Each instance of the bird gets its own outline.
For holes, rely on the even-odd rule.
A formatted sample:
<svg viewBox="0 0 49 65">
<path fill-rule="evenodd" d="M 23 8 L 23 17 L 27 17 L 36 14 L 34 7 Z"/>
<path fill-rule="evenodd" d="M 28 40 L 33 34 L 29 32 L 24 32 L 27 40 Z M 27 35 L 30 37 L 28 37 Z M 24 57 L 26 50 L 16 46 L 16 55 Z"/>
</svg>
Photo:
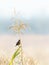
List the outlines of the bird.
<svg viewBox="0 0 49 65">
<path fill-rule="evenodd" d="M 20 40 L 18 40 L 18 43 L 17 41 L 16 46 L 19 46 L 20 44 Z"/>
</svg>

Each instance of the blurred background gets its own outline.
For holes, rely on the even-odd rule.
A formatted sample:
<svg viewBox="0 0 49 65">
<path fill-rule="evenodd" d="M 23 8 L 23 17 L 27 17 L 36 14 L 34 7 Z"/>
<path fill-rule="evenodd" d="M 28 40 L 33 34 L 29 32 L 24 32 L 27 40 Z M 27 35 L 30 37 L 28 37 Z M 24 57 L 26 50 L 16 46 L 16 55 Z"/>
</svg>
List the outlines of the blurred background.
<svg viewBox="0 0 49 65">
<path fill-rule="evenodd" d="M 34 57 L 39 61 L 39 65 L 42 65 L 40 64 L 45 65 L 49 65 L 49 0 L 0 0 L 0 52 L 1 54 L 4 50 L 4 53 L 9 57 L 11 57 L 11 55 L 14 51 L 16 49 L 15 45 L 18 39 L 19 39 L 18 35 L 13 32 L 13 31 L 8 29 L 9 26 L 15 22 L 12 20 L 10 19 L 14 17 L 17 19 L 19 19 L 23 20 L 24 23 L 28 24 L 31 28 L 31 30 L 26 30 L 24 33 L 24 35 L 21 35 L 21 36 L 23 47 L 24 52 L 28 55 Z M 14 9 L 15 7 L 16 15 L 14 15 L 14 14 Z"/>
</svg>

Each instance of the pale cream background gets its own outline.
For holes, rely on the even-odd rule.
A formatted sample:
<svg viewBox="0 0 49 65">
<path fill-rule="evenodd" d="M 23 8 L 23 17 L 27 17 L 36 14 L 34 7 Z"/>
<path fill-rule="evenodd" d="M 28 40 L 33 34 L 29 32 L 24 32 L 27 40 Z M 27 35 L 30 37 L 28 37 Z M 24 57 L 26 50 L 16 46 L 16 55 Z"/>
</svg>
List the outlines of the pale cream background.
<svg viewBox="0 0 49 65">
<path fill-rule="evenodd" d="M 23 45 L 23 49 L 25 54 L 29 56 L 31 56 L 37 59 L 39 63 L 39 65 L 49 65 L 49 35 L 34 35 L 30 34 L 30 35 L 25 34 L 27 35 L 22 35 L 21 37 L 21 41 Z M 11 57 L 11 53 L 12 55 L 13 53 L 16 49 L 18 47 L 15 47 L 15 45 L 18 39 L 19 39 L 17 35 L 0 35 L 0 54 L 4 53 L 2 54 L 6 55 L 9 59 Z"/>
</svg>

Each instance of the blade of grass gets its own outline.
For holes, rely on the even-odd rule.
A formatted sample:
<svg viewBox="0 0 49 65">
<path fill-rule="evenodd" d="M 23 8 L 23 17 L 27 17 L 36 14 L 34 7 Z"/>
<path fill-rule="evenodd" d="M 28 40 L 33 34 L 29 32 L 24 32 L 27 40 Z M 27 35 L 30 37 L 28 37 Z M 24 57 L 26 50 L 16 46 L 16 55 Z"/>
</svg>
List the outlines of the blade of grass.
<svg viewBox="0 0 49 65">
<path fill-rule="evenodd" d="M 13 63 L 13 61 L 15 58 L 16 57 L 20 54 L 21 45 L 14 53 L 10 61 L 9 65 L 12 65 Z"/>
</svg>

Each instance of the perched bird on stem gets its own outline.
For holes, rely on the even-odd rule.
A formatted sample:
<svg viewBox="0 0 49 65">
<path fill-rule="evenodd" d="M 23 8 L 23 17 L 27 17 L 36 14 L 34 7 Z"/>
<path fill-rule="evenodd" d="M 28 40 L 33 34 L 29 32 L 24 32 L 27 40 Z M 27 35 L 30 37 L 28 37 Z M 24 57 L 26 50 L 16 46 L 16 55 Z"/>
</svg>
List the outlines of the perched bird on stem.
<svg viewBox="0 0 49 65">
<path fill-rule="evenodd" d="M 17 41 L 16 46 L 19 46 L 20 44 L 20 40 L 18 40 L 18 43 Z"/>
</svg>

